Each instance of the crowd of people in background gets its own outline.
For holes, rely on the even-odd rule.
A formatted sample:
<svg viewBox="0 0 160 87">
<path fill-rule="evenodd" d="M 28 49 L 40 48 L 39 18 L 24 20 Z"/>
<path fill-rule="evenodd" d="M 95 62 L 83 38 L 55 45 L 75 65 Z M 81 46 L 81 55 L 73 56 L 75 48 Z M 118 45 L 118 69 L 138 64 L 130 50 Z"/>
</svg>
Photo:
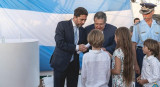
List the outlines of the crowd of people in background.
<svg viewBox="0 0 160 87">
<path fill-rule="evenodd" d="M 74 10 L 74 15 L 72 19 L 68 21 L 62 21 L 58 23 L 56 30 L 55 40 L 56 42 L 56 46 L 55 50 L 52 55 L 50 64 L 54 69 L 54 87 L 64 87 L 65 78 L 67 83 L 67 87 L 77 87 L 79 71 L 79 54 L 76 52 L 80 51 L 84 53 L 83 58 L 82 64 L 81 77 L 82 87 L 133 87 L 133 81 L 135 81 L 135 87 L 156 87 L 160 86 L 160 61 L 159 63 L 160 55 L 160 24 L 156 23 L 158 22 L 152 18 L 154 11 L 155 5 L 151 3 L 141 3 L 140 5 L 142 6 L 139 12 L 141 13 L 144 19 L 140 21 L 139 17 L 134 19 L 134 24 L 129 29 L 126 27 L 120 27 L 118 28 L 113 25 L 106 23 L 107 17 L 105 13 L 101 11 L 97 12 L 94 16 L 94 24 L 89 25 L 84 28 L 82 26 L 87 19 L 88 13 L 86 9 L 82 7 L 79 7 Z M 90 44 L 90 47 L 87 47 L 86 44 Z"/>
</svg>

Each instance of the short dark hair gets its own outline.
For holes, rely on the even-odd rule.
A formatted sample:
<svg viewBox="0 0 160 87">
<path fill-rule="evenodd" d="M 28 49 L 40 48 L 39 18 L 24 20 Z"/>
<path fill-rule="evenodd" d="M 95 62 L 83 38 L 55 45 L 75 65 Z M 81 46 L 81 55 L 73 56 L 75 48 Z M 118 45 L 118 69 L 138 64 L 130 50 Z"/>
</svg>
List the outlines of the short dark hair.
<svg viewBox="0 0 160 87">
<path fill-rule="evenodd" d="M 156 40 L 150 39 L 148 39 L 144 41 L 144 46 L 145 46 L 151 51 L 152 55 L 155 55 L 153 56 L 158 57 L 159 53 L 159 44 Z"/>
<path fill-rule="evenodd" d="M 75 9 L 74 12 L 74 16 L 79 17 L 81 15 L 87 15 L 88 17 L 88 12 L 85 8 L 81 7 L 79 7 Z"/>
<path fill-rule="evenodd" d="M 134 24 L 136 20 L 141 20 L 139 18 L 135 18 L 134 20 Z"/>
<path fill-rule="evenodd" d="M 106 23 L 107 17 L 105 13 L 101 11 L 97 12 L 94 16 L 94 21 L 95 19 L 95 18 L 100 19 L 104 19 L 105 24 Z"/>
</svg>

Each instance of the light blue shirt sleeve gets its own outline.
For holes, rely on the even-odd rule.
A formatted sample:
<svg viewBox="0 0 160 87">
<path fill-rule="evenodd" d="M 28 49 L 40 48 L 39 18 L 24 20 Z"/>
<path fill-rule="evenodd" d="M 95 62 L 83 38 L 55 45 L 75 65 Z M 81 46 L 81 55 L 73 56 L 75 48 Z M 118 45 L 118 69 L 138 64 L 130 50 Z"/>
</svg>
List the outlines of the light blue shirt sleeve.
<svg viewBox="0 0 160 87">
<path fill-rule="evenodd" d="M 138 34 L 139 35 L 137 31 L 137 25 L 134 25 L 133 30 L 133 34 L 131 39 L 133 43 L 134 42 L 138 43 L 139 39 L 138 36 L 139 38 Z"/>
<path fill-rule="evenodd" d="M 160 42 L 160 25 L 156 24 L 155 24 L 153 28 L 154 30 L 153 31 L 153 35 L 152 35 L 154 40 L 158 40 L 156 41 Z"/>
</svg>

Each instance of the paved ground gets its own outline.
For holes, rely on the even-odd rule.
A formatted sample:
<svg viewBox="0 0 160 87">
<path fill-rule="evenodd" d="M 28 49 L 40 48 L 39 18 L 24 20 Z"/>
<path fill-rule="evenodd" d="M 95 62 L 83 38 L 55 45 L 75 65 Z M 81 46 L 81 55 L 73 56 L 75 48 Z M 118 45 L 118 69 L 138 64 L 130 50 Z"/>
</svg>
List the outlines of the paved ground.
<svg viewBox="0 0 160 87">
<path fill-rule="evenodd" d="M 53 87 L 53 71 L 43 71 L 45 72 L 41 72 L 40 75 L 41 76 L 47 76 L 49 77 L 44 77 L 41 79 L 40 86 L 39 87 Z M 81 87 L 81 75 L 79 75 L 79 81 L 78 79 L 79 83 L 78 81 L 78 87 Z M 67 87 L 66 84 L 65 87 Z M 45 86 L 43 86 L 43 85 L 44 85 Z"/>
<path fill-rule="evenodd" d="M 44 77 L 41 79 L 40 86 L 39 87 L 53 87 L 53 71 L 43 71 L 45 72 L 41 72 L 40 75 L 41 76 L 47 76 L 49 77 Z M 79 87 L 81 87 L 81 75 L 79 75 L 78 86 Z M 134 83 L 133 81 L 133 86 L 131 87 L 134 87 Z M 66 87 L 66 85 L 64 86 Z M 44 85 L 45 86 L 43 86 L 43 85 Z"/>
</svg>

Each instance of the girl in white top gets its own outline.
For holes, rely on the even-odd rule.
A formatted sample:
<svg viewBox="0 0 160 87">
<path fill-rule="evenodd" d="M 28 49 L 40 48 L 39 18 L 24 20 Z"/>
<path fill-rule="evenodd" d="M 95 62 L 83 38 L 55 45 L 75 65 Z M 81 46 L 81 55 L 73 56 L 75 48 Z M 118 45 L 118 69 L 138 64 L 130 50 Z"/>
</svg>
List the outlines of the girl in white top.
<svg viewBox="0 0 160 87">
<path fill-rule="evenodd" d="M 147 55 L 145 55 L 143 61 L 142 70 L 141 77 L 140 75 L 137 79 L 137 82 L 141 84 L 142 85 L 144 86 L 142 87 L 153 87 L 151 86 L 156 87 L 157 87 L 159 86 L 154 86 L 152 85 L 156 85 L 156 84 L 160 86 L 160 63 L 158 59 L 155 57 L 158 57 L 159 53 L 159 45 L 157 41 L 152 39 L 149 39 L 145 40 L 143 49 L 143 53 Z"/>
<path fill-rule="evenodd" d="M 122 27 L 118 28 L 115 32 L 115 35 L 116 49 L 113 54 L 112 61 L 112 71 L 111 69 L 112 77 L 112 87 L 132 87 L 132 83 L 133 75 L 133 60 L 132 47 L 131 36 L 128 28 L 124 27 Z"/>
<path fill-rule="evenodd" d="M 102 45 L 104 41 L 104 36 L 100 30 L 95 29 L 93 30 L 89 33 L 89 34 L 87 39 L 89 43 L 92 47 L 92 50 L 91 50 L 87 53 L 84 54 L 83 59 L 82 66 L 81 77 L 82 87 L 108 87 L 108 84 L 110 76 L 110 61 L 111 61 L 108 53 L 102 50 L 101 49 Z"/>
</svg>

